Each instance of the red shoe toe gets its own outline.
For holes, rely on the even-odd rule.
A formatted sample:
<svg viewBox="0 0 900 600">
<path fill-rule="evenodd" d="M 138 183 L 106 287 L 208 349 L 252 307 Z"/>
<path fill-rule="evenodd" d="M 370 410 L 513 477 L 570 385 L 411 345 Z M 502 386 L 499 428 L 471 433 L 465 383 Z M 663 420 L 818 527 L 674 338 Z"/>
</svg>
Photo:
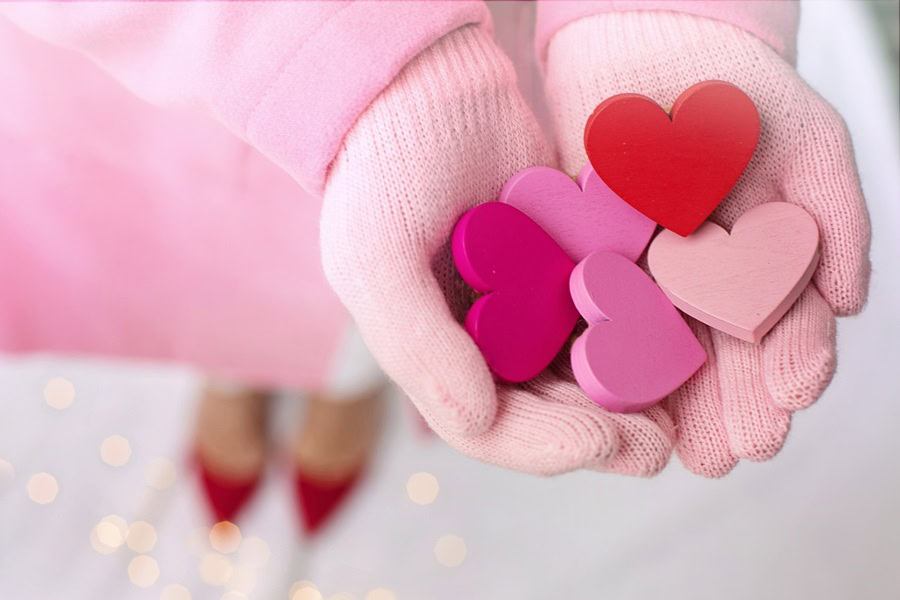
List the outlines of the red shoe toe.
<svg viewBox="0 0 900 600">
<path fill-rule="evenodd" d="M 232 480 L 214 474 L 198 460 L 198 466 L 200 477 L 200 481 L 209 505 L 217 521 L 234 521 L 236 516 L 249 500 L 258 486 L 260 479 L 260 475 L 244 480 Z"/>
<path fill-rule="evenodd" d="M 328 482 L 308 476 L 298 470 L 295 479 L 296 493 L 303 524 L 307 533 L 312 534 L 318 531 L 327 522 L 329 518 L 347 498 L 359 479 L 359 471 L 349 477 L 335 482 Z"/>
</svg>

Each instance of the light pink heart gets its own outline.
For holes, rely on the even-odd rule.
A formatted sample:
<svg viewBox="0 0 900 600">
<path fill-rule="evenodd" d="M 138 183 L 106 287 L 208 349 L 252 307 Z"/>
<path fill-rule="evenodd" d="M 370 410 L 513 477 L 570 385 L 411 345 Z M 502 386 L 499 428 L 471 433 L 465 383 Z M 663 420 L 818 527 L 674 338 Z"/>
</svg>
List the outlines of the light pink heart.
<svg viewBox="0 0 900 600">
<path fill-rule="evenodd" d="M 684 238 L 667 230 L 662 231 L 653 241 L 648 252 L 649 268 L 657 282 L 674 304 L 685 313 L 714 328 L 749 342 L 758 342 L 791 307 L 810 280 L 818 263 L 819 249 L 819 231 L 814 219 L 800 207 L 788 203 L 774 202 L 757 206 L 741 216 L 734 225 L 730 234 L 720 226 L 707 221 L 688 237 Z"/>
<path fill-rule="evenodd" d="M 576 266 L 570 277 L 570 291 L 576 307 L 589 324 L 589 328 L 574 342 L 571 352 L 571 361 L 575 378 L 585 392 L 594 402 L 613 412 L 633 412 L 642 410 L 662 399 L 683 384 L 706 361 L 706 354 L 682 317 L 665 295 L 642 269 L 619 254 L 598 251 L 590 255 Z"/>
<path fill-rule="evenodd" d="M 594 251 L 606 251 L 618 253 L 635 262 L 643 251 L 655 230 L 656 224 L 616 195 L 587 164 L 580 173 L 577 183 L 563 172 L 547 167 L 532 167 L 519 172 L 510 179 L 501 191 L 500 200 L 521 210 L 545 230 L 566 252 L 577 263 Z"/>
</svg>

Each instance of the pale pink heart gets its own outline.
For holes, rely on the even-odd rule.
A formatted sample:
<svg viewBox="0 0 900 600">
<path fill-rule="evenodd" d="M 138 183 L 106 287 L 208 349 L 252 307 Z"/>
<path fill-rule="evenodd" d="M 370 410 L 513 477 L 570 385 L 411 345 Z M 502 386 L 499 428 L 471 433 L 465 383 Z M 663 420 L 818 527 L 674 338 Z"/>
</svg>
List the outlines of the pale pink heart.
<svg viewBox="0 0 900 600">
<path fill-rule="evenodd" d="M 571 361 L 575 378 L 585 392 L 594 402 L 613 412 L 634 412 L 649 407 L 675 390 L 696 372 L 706 360 L 705 352 L 678 311 L 644 271 L 621 255 L 609 252 L 598 252 L 590 255 L 577 265 L 570 276 L 570 291 L 576 307 L 589 324 L 589 328 L 574 342 L 571 352 Z"/>
<path fill-rule="evenodd" d="M 819 250 L 819 231 L 814 219 L 799 206 L 782 202 L 773 202 L 760 205 L 743 214 L 734 225 L 731 233 L 711 222 L 706 222 L 686 239 L 665 229 L 653 242 L 648 253 L 649 268 L 657 282 L 674 304 L 685 313 L 714 328 L 749 342 L 758 342 L 790 308 L 810 281 L 818 262 Z"/>
<path fill-rule="evenodd" d="M 655 223 L 620 198 L 597 175 L 589 164 L 585 164 L 576 182 L 565 173 L 548 167 L 532 167 L 519 172 L 510 179 L 501 191 L 500 200 L 521 210 L 545 230 L 566 252 L 577 263 L 593 252 L 598 251 L 616 252 L 634 262 L 641 255 L 656 227 Z"/>
</svg>

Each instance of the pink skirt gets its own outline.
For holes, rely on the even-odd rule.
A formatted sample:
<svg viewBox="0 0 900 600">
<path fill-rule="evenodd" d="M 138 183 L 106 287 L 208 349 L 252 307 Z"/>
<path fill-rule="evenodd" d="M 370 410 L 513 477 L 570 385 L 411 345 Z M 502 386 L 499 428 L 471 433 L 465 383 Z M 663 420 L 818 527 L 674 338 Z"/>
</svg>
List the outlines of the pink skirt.
<svg viewBox="0 0 900 600">
<path fill-rule="evenodd" d="M 138 100 L 95 65 L 79 55 L 32 38 L 0 19 L 0 232 L 0 352 L 48 352 L 184 362 L 217 376 L 259 384 L 314 388 L 324 383 L 350 320 L 323 277 L 318 250 L 319 198 L 310 197 L 284 172 L 209 118 L 188 112 L 161 109 Z"/>
</svg>

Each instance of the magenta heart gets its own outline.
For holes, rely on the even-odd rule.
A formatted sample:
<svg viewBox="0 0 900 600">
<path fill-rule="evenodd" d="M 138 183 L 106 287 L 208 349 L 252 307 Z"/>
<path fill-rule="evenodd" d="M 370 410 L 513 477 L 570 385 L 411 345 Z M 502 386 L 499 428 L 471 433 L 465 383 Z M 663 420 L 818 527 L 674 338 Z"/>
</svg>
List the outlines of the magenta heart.
<svg viewBox="0 0 900 600">
<path fill-rule="evenodd" d="M 458 270 L 466 282 L 479 293 L 486 294 L 474 303 L 466 316 L 466 329 L 475 341 L 491 370 L 500 378 L 508 382 L 525 381 L 537 375 L 546 368 L 563 346 L 573 329 L 578 316 L 569 291 L 569 280 L 574 264 L 559 245 L 527 215 L 511 205 L 498 202 L 490 202 L 478 206 L 465 213 L 454 229 L 452 239 L 452 254 Z"/>
<path fill-rule="evenodd" d="M 507 182 L 500 194 L 500 200 L 517 208 L 530 217 L 554 239 L 576 263 L 593 252 L 606 251 L 618 253 L 635 262 L 643 251 L 656 227 L 655 223 L 621 199 L 603 182 L 590 165 L 585 164 L 576 182 L 563 172 L 547 167 L 532 167 L 519 172 Z"/>
<path fill-rule="evenodd" d="M 594 402 L 613 412 L 634 412 L 648 407 L 663 398 L 684 383 L 706 361 L 706 354 L 686 323 L 660 288 L 635 264 L 615 253 L 598 252 L 590 255 L 578 264 L 571 274 L 571 295 L 579 311 L 589 324 L 589 328 L 573 344 L 571 354 L 573 372 L 580 386 Z"/>
</svg>

